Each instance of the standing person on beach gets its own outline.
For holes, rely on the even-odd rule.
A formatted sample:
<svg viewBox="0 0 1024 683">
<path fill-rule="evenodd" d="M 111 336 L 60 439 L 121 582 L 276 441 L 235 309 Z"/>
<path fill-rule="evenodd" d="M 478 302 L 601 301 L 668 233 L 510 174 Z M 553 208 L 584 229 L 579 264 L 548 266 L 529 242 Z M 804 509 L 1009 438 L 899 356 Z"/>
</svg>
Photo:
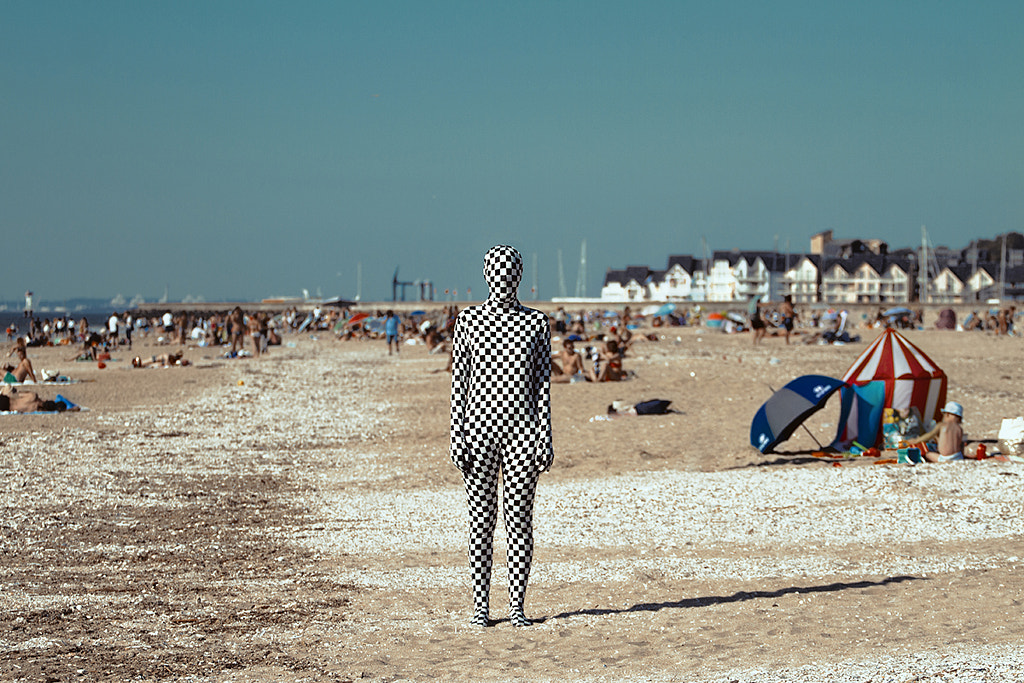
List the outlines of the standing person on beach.
<svg viewBox="0 0 1024 683">
<path fill-rule="evenodd" d="M 464 309 L 456 319 L 452 347 L 451 427 L 451 459 L 464 476 L 469 509 L 469 560 L 474 603 L 473 625 L 488 626 L 493 537 L 496 523 L 499 471 L 503 489 L 503 509 L 507 540 L 509 615 L 512 626 L 531 626 L 523 611 L 533 552 L 533 504 L 538 475 L 550 468 L 553 460 L 550 405 L 550 332 L 545 313 L 522 306 L 516 294 L 523 274 L 522 256 L 511 246 L 494 246 L 484 257 L 484 276 L 490 292 L 485 303 Z"/>
<path fill-rule="evenodd" d="M 263 349 L 265 327 L 261 325 L 262 314 L 257 312 L 248 317 L 248 331 L 253 343 L 253 357 L 259 357 Z"/>
<path fill-rule="evenodd" d="M 798 316 L 792 304 L 792 295 L 786 294 L 784 298 L 779 310 L 782 319 L 781 323 L 783 330 L 785 341 L 787 345 L 790 343 L 790 335 L 794 327 L 795 320 Z"/>
<path fill-rule="evenodd" d="M 113 346 L 118 346 L 119 342 L 119 330 L 120 320 L 118 312 L 114 312 L 109 318 L 107 323 L 108 331 L 108 342 Z"/>
<path fill-rule="evenodd" d="M 229 333 L 231 344 L 231 353 L 235 354 L 243 348 L 243 335 L 246 328 L 244 318 L 244 314 L 240 307 L 236 306 L 231 312 L 228 319 Z"/>
<path fill-rule="evenodd" d="M 400 353 L 399 342 L 399 319 L 392 310 L 388 310 L 386 314 L 385 325 L 385 332 L 389 355 L 392 355 L 392 344 L 394 348 L 394 353 Z"/>
<path fill-rule="evenodd" d="M 130 350 L 132 347 L 132 336 L 134 324 L 134 319 L 130 312 L 126 311 L 124 315 L 124 320 L 123 322 L 125 333 L 126 342 Z"/>
<path fill-rule="evenodd" d="M 761 307 L 760 303 L 761 295 L 756 294 L 748 301 L 748 314 L 753 332 L 753 344 L 756 345 L 766 336 L 766 324 L 761 315 Z"/>
</svg>

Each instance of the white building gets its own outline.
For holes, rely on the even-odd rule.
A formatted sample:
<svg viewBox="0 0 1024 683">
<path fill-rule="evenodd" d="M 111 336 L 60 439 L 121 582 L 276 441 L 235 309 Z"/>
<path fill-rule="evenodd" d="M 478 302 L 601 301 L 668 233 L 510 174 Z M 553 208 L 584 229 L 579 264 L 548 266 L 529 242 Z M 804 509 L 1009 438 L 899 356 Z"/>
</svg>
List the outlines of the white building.
<svg viewBox="0 0 1024 683">
<path fill-rule="evenodd" d="M 998 297 L 999 295 L 998 278 L 999 266 L 994 266 L 989 265 L 978 267 L 967 281 L 967 287 L 973 292 L 977 293 L 977 298 L 981 300 Z"/>
<path fill-rule="evenodd" d="M 734 251 L 714 253 L 707 286 L 707 300 L 717 302 L 745 302 L 756 296 L 760 296 L 762 301 L 780 300 L 783 293 L 782 283 L 784 279 L 786 259 L 797 258 L 773 252 L 749 252 Z"/>
<path fill-rule="evenodd" d="M 791 295 L 793 303 L 813 303 L 818 302 L 821 277 L 819 266 L 821 259 L 815 255 L 801 255 L 796 265 L 786 270 L 780 283 L 783 295 Z"/>
<path fill-rule="evenodd" d="M 651 301 L 650 283 L 652 271 L 647 266 L 631 266 L 621 270 L 608 269 L 601 293 L 601 300 L 608 302 L 640 302 Z"/>
<path fill-rule="evenodd" d="M 933 303 L 962 303 L 970 290 L 963 276 L 970 271 L 964 268 L 945 266 L 931 281 L 926 301 Z"/>
<path fill-rule="evenodd" d="M 699 301 L 704 299 L 704 293 L 706 288 L 704 274 L 693 257 L 684 255 L 674 255 L 669 257 L 667 268 L 659 271 L 650 269 L 646 266 L 630 266 L 622 270 L 611 269 L 607 271 L 601 294 L 601 300 L 609 302 L 638 302 Z"/>
<path fill-rule="evenodd" d="M 910 299 L 910 281 L 907 271 L 900 265 L 881 256 L 863 256 L 855 259 L 830 261 L 823 269 L 820 302 L 831 304 L 877 303 L 907 303 Z"/>
<path fill-rule="evenodd" d="M 703 296 L 695 297 L 695 283 L 699 289 L 703 289 L 704 282 L 703 271 L 697 269 L 695 260 L 691 256 L 674 255 L 669 257 L 668 267 L 663 271 L 656 271 L 651 274 L 649 288 L 651 300 L 668 302 L 702 300 Z"/>
</svg>

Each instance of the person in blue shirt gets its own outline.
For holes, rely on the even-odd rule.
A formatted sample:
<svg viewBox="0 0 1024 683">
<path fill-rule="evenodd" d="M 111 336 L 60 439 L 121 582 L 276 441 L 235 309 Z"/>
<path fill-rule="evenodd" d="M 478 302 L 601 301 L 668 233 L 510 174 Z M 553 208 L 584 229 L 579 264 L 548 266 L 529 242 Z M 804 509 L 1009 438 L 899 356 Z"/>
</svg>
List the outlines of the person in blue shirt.
<svg viewBox="0 0 1024 683">
<path fill-rule="evenodd" d="M 399 320 L 392 310 L 388 310 L 386 314 L 385 327 L 385 331 L 389 354 L 400 352 L 399 343 Z M 392 351 L 392 344 L 395 346 Z"/>
</svg>

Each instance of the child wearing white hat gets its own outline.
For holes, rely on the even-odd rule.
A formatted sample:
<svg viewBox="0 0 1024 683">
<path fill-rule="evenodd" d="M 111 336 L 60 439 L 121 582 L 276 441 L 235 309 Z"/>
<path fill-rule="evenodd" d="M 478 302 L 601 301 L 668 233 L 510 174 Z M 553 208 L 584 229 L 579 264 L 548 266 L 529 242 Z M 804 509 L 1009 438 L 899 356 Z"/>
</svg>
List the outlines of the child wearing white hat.
<svg viewBox="0 0 1024 683">
<path fill-rule="evenodd" d="M 947 462 L 964 459 L 963 450 L 963 431 L 962 427 L 963 411 L 962 405 L 954 401 L 949 401 L 942 410 L 943 416 L 938 428 L 936 450 L 930 449 L 922 455 L 926 461 L 934 463 Z"/>
</svg>

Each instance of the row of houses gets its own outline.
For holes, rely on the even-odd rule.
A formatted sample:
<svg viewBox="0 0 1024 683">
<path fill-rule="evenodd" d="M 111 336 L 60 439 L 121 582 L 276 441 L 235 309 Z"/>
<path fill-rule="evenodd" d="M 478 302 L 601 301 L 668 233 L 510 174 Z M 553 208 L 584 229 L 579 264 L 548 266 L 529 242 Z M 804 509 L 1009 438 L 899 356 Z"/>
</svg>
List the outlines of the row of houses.
<svg viewBox="0 0 1024 683">
<path fill-rule="evenodd" d="M 908 249 L 890 255 L 883 243 L 875 248 L 866 247 L 832 255 L 822 253 L 796 254 L 756 251 L 717 251 L 707 260 L 685 255 L 670 256 L 665 269 L 653 270 L 646 266 L 631 266 L 620 270 L 608 269 L 600 298 L 609 302 L 679 301 L 744 302 L 758 295 L 765 301 L 778 301 L 788 294 L 795 303 L 852 304 L 861 303 L 900 304 L 912 302 L 945 303 L 965 303 L 995 299 L 1024 299 L 1024 265 L 1005 266 L 1005 261 L 951 264 L 933 260 L 922 292 L 918 253 Z"/>
</svg>

